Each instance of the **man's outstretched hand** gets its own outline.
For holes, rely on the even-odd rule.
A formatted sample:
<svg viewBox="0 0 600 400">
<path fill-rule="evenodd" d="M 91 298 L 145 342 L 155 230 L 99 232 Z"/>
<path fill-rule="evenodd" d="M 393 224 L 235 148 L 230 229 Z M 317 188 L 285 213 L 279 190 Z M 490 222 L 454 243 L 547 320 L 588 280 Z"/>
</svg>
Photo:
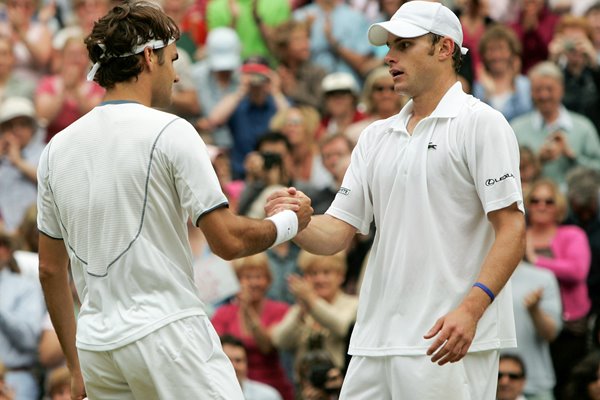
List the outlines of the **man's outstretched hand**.
<svg viewBox="0 0 600 400">
<path fill-rule="evenodd" d="M 268 197 L 267 202 L 264 209 L 267 216 L 271 216 L 279 212 L 286 210 L 291 210 L 295 212 L 298 218 L 298 231 L 303 230 L 309 224 L 312 215 L 314 211 L 312 207 L 310 198 L 300 191 L 293 187 L 290 187 L 276 191 Z"/>
</svg>

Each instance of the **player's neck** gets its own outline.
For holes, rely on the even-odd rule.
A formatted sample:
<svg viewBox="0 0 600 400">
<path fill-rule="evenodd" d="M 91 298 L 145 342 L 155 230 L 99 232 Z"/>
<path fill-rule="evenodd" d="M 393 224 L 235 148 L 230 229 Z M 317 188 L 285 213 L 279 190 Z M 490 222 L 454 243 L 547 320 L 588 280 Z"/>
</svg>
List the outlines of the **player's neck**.
<svg viewBox="0 0 600 400">
<path fill-rule="evenodd" d="M 453 79 L 446 79 L 439 81 L 434 85 L 430 86 L 429 90 L 424 91 L 418 95 L 413 96 L 413 115 L 412 117 L 418 120 L 422 119 L 430 115 L 436 108 L 449 89 L 456 83 L 456 77 Z"/>
<path fill-rule="evenodd" d="M 134 83 L 126 82 L 118 83 L 112 88 L 107 90 L 104 101 L 126 101 L 137 102 L 146 106 L 151 106 L 151 95 L 147 88 L 137 82 Z"/>
</svg>

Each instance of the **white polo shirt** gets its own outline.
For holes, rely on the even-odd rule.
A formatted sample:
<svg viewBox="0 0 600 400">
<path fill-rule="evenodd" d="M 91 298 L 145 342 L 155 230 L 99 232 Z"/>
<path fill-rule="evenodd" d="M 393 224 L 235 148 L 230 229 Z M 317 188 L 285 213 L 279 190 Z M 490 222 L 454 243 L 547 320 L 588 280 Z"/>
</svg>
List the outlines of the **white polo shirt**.
<svg viewBox="0 0 600 400">
<path fill-rule="evenodd" d="M 376 222 L 377 231 L 361 289 L 357 319 L 350 345 L 349 354 L 367 356 L 404 355 L 423 355 L 432 342 L 422 337 L 439 318 L 458 306 L 476 280 L 483 261 L 494 241 L 494 231 L 485 214 L 506 207 L 516 202 L 523 212 L 522 194 L 520 186 L 518 145 L 511 127 L 499 112 L 462 91 L 460 83 L 456 83 L 445 95 L 431 115 L 418 123 L 411 136 L 407 133 L 406 124 L 412 112 L 412 100 L 396 116 L 375 122 L 365 129 L 354 151 L 341 188 L 327 213 L 354 226 L 362 233 L 367 233 L 372 219 Z M 479 322 L 476 335 L 470 351 L 474 351 L 516 346 L 510 287 L 506 287 L 496 298 Z"/>
<path fill-rule="evenodd" d="M 82 303 L 78 320 L 77 347 L 88 350 L 110 350 L 126 345 L 171 322 L 188 316 L 205 314 L 193 279 L 192 258 L 187 235 L 186 221 L 190 216 L 195 224 L 201 215 L 227 203 L 209 159 L 206 147 L 193 127 L 183 119 L 136 103 L 119 102 L 104 104 L 94 109 L 52 139 L 44 151 L 38 171 L 38 228 L 46 235 L 63 240 L 67 247 L 77 291 Z"/>
</svg>

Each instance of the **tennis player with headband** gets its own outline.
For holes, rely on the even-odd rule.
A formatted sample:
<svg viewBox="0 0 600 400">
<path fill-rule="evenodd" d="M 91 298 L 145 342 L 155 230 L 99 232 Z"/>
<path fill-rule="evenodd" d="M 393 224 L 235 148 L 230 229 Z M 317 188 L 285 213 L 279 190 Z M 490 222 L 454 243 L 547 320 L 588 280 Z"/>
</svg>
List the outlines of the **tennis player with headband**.
<svg viewBox="0 0 600 400">
<path fill-rule="evenodd" d="M 107 90 L 104 102 L 54 137 L 44 150 L 38 171 L 38 225 L 40 232 L 40 276 L 48 308 L 72 374 L 72 399 L 109 399 L 244 399 L 235 374 L 206 315 L 194 284 L 186 223 L 189 218 L 201 228 L 213 252 L 223 258 L 228 259 L 254 254 L 291 238 L 308 224 L 312 213 L 309 199 L 300 199 L 291 207 L 265 220 L 255 220 L 237 216 L 229 210 L 204 144 L 193 127 L 180 117 L 153 109 L 169 106 L 173 82 L 179 81 L 173 66 L 178 57 L 175 42 L 180 36 L 176 24 L 155 5 L 147 2 L 121 3 L 96 23 L 86 42 L 90 58 L 94 65 L 88 76 Z M 68 281 L 69 265 L 82 304 L 76 326 Z"/>
</svg>

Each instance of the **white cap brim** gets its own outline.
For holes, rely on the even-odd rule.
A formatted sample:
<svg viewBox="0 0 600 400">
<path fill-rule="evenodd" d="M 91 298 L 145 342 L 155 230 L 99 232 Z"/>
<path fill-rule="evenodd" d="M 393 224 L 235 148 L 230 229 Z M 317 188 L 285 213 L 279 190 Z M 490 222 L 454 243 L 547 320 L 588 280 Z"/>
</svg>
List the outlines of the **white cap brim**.
<svg viewBox="0 0 600 400">
<path fill-rule="evenodd" d="M 415 25 L 405 22 L 401 24 L 392 20 L 371 25 L 368 31 L 368 39 L 371 44 L 375 46 L 381 46 L 387 43 L 389 33 L 401 38 L 415 38 L 430 33 L 434 33 Z M 461 52 L 464 56 L 469 50 L 465 47 L 461 47 Z"/>
<path fill-rule="evenodd" d="M 406 23 L 399 24 L 397 21 L 387 21 L 385 22 L 378 23 L 371 25 L 368 31 L 368 38 L 371 44 L 377 46 L 386 45 L 388 38 L 388 32 L 398 37 L 405 38 L 412 38 L 421 36 L 430 32 L 417 26 Z"/>
</svg>

